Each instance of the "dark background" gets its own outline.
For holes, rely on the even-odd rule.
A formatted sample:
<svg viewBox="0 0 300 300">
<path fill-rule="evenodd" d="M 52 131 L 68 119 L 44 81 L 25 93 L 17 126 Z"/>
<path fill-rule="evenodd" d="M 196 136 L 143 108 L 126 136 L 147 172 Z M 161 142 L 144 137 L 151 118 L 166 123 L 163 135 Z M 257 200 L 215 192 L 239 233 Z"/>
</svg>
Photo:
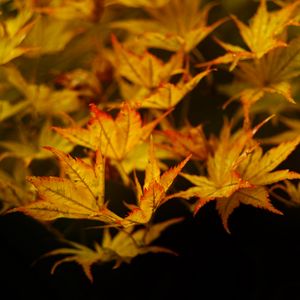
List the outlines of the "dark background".
<svg viewBox="0 0 300 300">
<path fill-rule="evenodd" d="M 284 212 L 285 216 L 278 216 L 265 211 L 242 205 L 230 218 L 231 235 L 227 234 L 222 226 L 212 203 L 203 208 L 194 219 L 189 213 L 185 221 L 168 229 L 156 243 L 178 251 L 179 256 L 171 256 L 164 254 L 149 254 L 135 258 L 130 265 L 123 264 L 119 269 L 112 270 L 112 264 L 93 266 L 94 284 L 90 283 L 76 263 L 65 264 L 58 268 L 54 275 L 50 275 L 50 269 L 56 258 L 41 259 L 32 265 L 43 253 L 61 246 L 46 229 L 35 221 L 19 214 L 3 215 L 0 220 L 1 299 L 15 299 L 27 296 L 31 299 L 116 299 L 120 297 L 124 299 L 268 299 L 300 299 L 300 293 L 300 217 L 300 209 L 280 207 Z"/>
</svg>

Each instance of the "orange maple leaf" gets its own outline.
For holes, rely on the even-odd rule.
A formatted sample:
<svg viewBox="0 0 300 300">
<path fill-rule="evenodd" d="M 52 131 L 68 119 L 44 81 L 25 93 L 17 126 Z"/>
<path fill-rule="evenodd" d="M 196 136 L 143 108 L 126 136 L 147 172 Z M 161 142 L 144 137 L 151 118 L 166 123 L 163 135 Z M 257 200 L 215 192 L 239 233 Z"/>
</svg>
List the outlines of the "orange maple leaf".
<svg viewBox="0 0 300 300">
<path fill-rule="evenodd" d="M 93 104 L 90 106 L 92 115 L 86 128 L 79 127 L 63 128 L 54 128 L 57 132 L 73 143 L 79 145 L 95 150 L 99 148 L 101 152 L 104 156 L 109 157 L 119 162 L 125 159 L 128 154 L 139 144 L 147 139 L 155 127 L 169 112 L 169 110 L 153 121 L 143 126 L 140 114 L 127 103 L 124 103 L 121 109 L 115 119 L 109 114 L 99 109 Z"/>
<path fill-rule="evenodd" d="M 257 58 L 261 58 L 263 56 L 271 50 L 275 48 L 281 47 L 285 47 L 286 45 L 285 41 L 280 40 L 279 36 L 287 26 L 297 24 L 293 15 L 297 6 L 299 5 L 299 0 L 278 10 L 274 12 L 268 12 L 266 2 L 266 0 L 260 0 L 260 4 L 256 13 L 249 23 L 249 26 L 240 21 L 236 16 L 232 16 L 232 17 L 238 28 L 243 39 L 251 51 Z"/>
<path fill-rule="evenodd" d="M 241 188 L 231 195 L 217 200 L 217 209 L 221 217 L 225 229 L 229 232 L 228 223 L 228 219 L 234 209 L 238 207 L 241 203 L 251 205 L 255 207 L 262 208 L 278 214 L 283 214 L 273 206 L 270 201 L 267 186 L 277 182 L 289 179 L 300 179 L 300 174 L 286 169 L 273 171 L 279 164 L 287 158 L 300 142 L 300 138 L 299 137 L 291 141 L 282 143 L 276 147 L 272 148 L 264 154 L 261 147 L 257 147 L 245 160 L 241 162 L 237 169 L 242 179 L 247 181 L 253 186 L 249 188 Z"/>
<path fill-rule="evenodd" d="M 222 133 L 214 154 L 208 158 L 207 165 L 208 176 L 201 176 L 182 173 L 182 176 L 194 184 L 191 188 L 170 196 L 173 197 L 181 197 L 187 199 L 194 197 L 199 198 L 195 208 L 195 214 L 204 205 L 210 201 L 215 200 L 217 204 L 217 209 L 221 217 L 225 228 L 229 233 L 228 224 L 228 218 L 234 209 L 238 207 L 240 203 L 249 204 L 253 206 L 266 209 L 275 213 L 281 214 L 282 213 L 273 207 L 269 199 L 269 194 L 266 186 L 287 179 L 295 179 L 300 178 L 300 174 L 286 170 L 273 171 L 281 162 L 285 160 L 292 151 L 296 148 L 300 141 L 299 137 L 289 142 L 283 143 L 276 147 L 271 149 L 263 155 L 263 150 L 252 139 L 253 135 L 257 130 L 257 126 L 254 130 L 246 132 L 241 131 L 231 137 L 228 126 L 225 126 Z"/>
<path fill-rule="evenodd" d="M 149 159 L 148 164 L 145 171 L 145 178 L 143 188 L 141 186 L 137 178 L 135 177 L 136 190 L 137 198 L 137 205 L 127 205 L 131 211 L 128 216 L 124 219 L 122 223 L 125 227 L 133 224 L 144 224 L 149 222 L 157 208 L 168 200 L 166 196 L 166 193 L 172 184 L 174 180 L 180 172 L 190 158 L 191 154 L 180 163 L 176 166 L 166 171 L 161 175 L 157 160 L 154 155 L 153 143 L 151 142 L 149 153 Z"/>
<path fill-rule="evenodd" d="M 71 156 L 51 147 L 47 147 L 58 159 L 62 167 L 68 178 L 54 177 L 28 177 L 28 181 L 33 184 L 37 190 L 38 200 L 28 205 L 10 210 L 13 211 L 19 211 L 38 219 L 48 221 L 60 218 L 89 219 L 96 220 L 108 223 L 118 223 L 122 219 L 108 209 L 104 199 L 104 191 L 105 167 L 103 158 L 100 151 L 96 151 L 96 156 L 95 163 L 91 165 L 78 158 L 74 158 Z"/>
</svg>

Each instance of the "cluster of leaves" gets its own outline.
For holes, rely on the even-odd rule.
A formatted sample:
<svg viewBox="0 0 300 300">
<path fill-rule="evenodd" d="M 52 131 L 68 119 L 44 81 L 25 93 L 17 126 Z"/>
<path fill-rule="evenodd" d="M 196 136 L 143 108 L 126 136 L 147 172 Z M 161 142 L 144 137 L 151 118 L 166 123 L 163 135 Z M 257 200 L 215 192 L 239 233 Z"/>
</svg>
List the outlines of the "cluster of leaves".
<svg viewBox="0 0 300 300">
<path fill-rule="evenodd" d="M 206 203 L 214 200 L 225 229 L 229 232 L 228 218 L 240 204 L 247 204 L 281 214 L 271 203 L 270 196 L 299 206 L 300 190 L 291 180 L 298 180 L 300 176 L 297 172 L 277 168 L 296 148 L 300 142 L 299 108 L 297 104 L 300 52 L 299 20 L 300 16 L 300 1 L 275 1 L 268 7 L 265 0 L 259 1 L 256 11 L 249 21 L 242 21 L 232 13 L 213 21 L 208 20 L 216 2 L 195 0 L 117 0 L 19 1 L 3 1 L 0 17 L 0 93 L 1 150 L 0 161 L 0 196 L 2 203 L 2 212 L 22 212 L 50 227 L 49 222 L 61 218 L 74 220 L 85 219 L 97 224 L 97 232 L 102 234 L 101 242 L 94 242 L 94 248 L 64 239 L 68 247 L 55 250 L 45 255 L 65 255 L 53 267 L 53 272 L 60 263 L 74 261 L 80 264 L 88 278 L 92 280 L 91 266 L 95 263 L 115 262 L 116 267 L 138 255 L 150 252 L 175 253 L 171 250 L 152 244 L 168 226 L 180 222 L 182 217 L 158 221 L 157 212 L 166 201 L 171 207 L 175 197 L 182 200 L 196 213 Z M 217 135 L 205 131 L 204 124 L 191 124 L 186 114 L 178 123 L 173 109 L 188 110 L 189 94 L 202 81 L 213 82 L 219 91 L 230 96 L 224 107 L 234 100 L 240 101 L 232 120 L 226 120 Z M 200 51 L 202 42 L 209 37 L 226 52 L 219 57 L 207 59 Z M 135 196 L 136 201 L 118 194 L 117 205 L 104 188 L 113 181 Z M 254 135 L 268 121 L 268 126 L 285 125 L 287 129 L 275 136 L 266 136 L 259 141 Z M 219 84 L 212 71 L 218 67 L 234 74 L 229 84 Z M 229 24 L 236 27 L 240 34 L 234 41 L 226 41 L 226 30 L 217 37 L 217 29 L 225 28 Z M 178 186 L 169 191 L 174 181 L 180 174 L 191 186 L 184 190 Z M 282 199 L 278 190 L 283 190 L 290 200 Z M 263 143 L 275 144 L 267 152 Z M 225 11 L 226 4 L 216 4 Z"/>
</svg>

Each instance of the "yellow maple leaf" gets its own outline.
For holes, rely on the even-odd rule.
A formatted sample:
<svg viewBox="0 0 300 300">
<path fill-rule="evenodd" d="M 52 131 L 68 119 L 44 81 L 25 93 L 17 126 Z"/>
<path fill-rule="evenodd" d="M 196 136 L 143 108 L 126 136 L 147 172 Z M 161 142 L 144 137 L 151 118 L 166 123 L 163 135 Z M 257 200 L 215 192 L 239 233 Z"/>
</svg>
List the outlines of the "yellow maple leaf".
<svg viewBox="0 0 300 300">
<path fill-rule="evenodd" d="M 19 105 L 26 107 L 30 105 L 38 113 L 49 115 L 52 114 L 58 114 L 62 112 L 72 112 L 79 109 L 80 105 L 79 96 L 77 91 L 69 89 L 56 90 L 45 84 L 35 84 L 27 82 L 27 81 L 16 67 L 12 65 L 4 66 L 4 71 L 8 81 L 24 96 Z"/>
<path fill-rule="evenodd" d="M 291 172 L 288 170 L 283 170 L 271 172 L 292 153 L 300 142 L 300 138 L 298 137 L 293 140 L 286 142 L 282 143 L 276 147 L 272 148 L 263 155 L 262 147 L 257 147 L 239 166 L 239 171 L 242 177 L 249 181 L 255 185 L 268 185 L 286 179 L 293 179 L 299 176 L 297 173 Z"/>
<path fill-rule="evenodd" d="M 189 92 L 194 89 L 201 79 L 209 74 L 210 70 L 203 71 L 193 77 L 189 76 L 183 68 L 183 53 L 180 51 L 173 55 L 167 63 L 165 63 L 147 51 L 140 55 L 133 52 L 127 49 L 120 44 L 113 35 L 112 40 L 116 56 L 115 62 L 117 75 L 119 76 L 119 84 L 123 97 L 131 103 L 143 108 L 147 108 L 168 109 L 173 107 Z M 168 82 L 172 75 L 184 73 L 179 82 L 175 84 Z"/>
<path fill-rule="evenodd" d="M 108 229 L 105 228 L 101 245 L 95 242 L 94 249 L 90 248 L 78 243 L 67 241 L 67 243 L 72 247 L 56 249 L 45 254 L 44 257 L 60 255 L 65 255 L 67 256 L 57 261 L 52 267 L 51 272 L 53 274 L 58 266 L 64 263 L 71 262 L 76 262 L 81 266 L 85 274 L 92 283 L 93 279 L 91 268 L 94 263 L 104 263 L 112 261 L 115 261 L 115 269 L 123 262 L 129 263 L 136 256 L 150 252 L 159 253 L 157 252 L 162 252 L 170 254 L 175 254 L 174 252 L 163 247 L 150 245 L 154 240 L 158 238 L 163 231 L 168 227 L 181 221 L 183 218 L 176 218 L 155 224 L 148 228 L 144 228 L 136 230 L 132 227 L 128 229 L 119 231 L 116 235 L 112 237 Z"/>
<path fill-rule="evenodd" d="M 247 123 L 249 119 L 250 110 L 254 104 L 260 100 L 265 96 L 271 94 L 275 94 L 295 105 L 295 101 L 292 94 L 292 82 L 291 80 L 299 75 L 299 62 L 300 38 L 295 38 L 289 42 L 285 48 L 280 48 L 272 50 L 259 59 L 251 60 L 240 62 L 235 70 L 236 81 L 231 84 L 231 87 L 234 91 L 234 95 L 230 98 L 229 102 L 234 99 L 240 99 L 243 105 L 244 115 Z M 270 107 L 271 104 L 266 107 Z"/>
<path fill-rule="evenodd" d="M 144 108 L 168 109 L 175 107 L 183 98 L 187 94 L 194 89 L 201 79 L 208 75 L 212 70 L 206 70 L 199 73 L 187 81 L 182 80 L 176 84 L 169 83 L 161 84 L 158 88 L 151 92 L 147 95 L 140 99 L 138 98 L 131 99 L 130 102 L 136 103 L 138 105 Z"/>
<path fill-rule="evenodd" d="M 299 1 L 295 1 L 295 2 L 280 9 L 276 11 L 268 12 L 266 2 L 266 0 L 260 0 L 260 4 L 258 8 L 256 13 L 250 21 L 249 26 L 240 21 L 236 16 L 232 16 L 233 19 L 238 28 L 243 39 L 249 48 L 252 53 L 258 58 L 260 58 L 270 51 L 276 48 L 281 47 L 285 47 L 286 43 L 280 39 L 279 35 L 281 34 L 288 25 L 295 24 L 293 17 L 296 8 L 299 4 Z"/>
<path fill-rule="evenodd" d="M 171 58 L 166 64 L 161 60 L 147 51 L 140 55 L 128 50 L 121 45 L 118 41 L 115 36 L 112 36 L 112 41 L 115 52 L 116 58 L 116 71 L 118 75 L 124 77 L 132 83 L 146 88 L 150 90 L 157 87 L 163 83 L 167 83 L 172 75 L 183 72 L 182 66 L 183 62 L 183 55 L 181 51 L 171 57 Z"/>
<path fill-rule="evenodd" d="M 99 148 L 104 155 L 120 162 L 126 158 L 135 147 L 147 139 L 155 127 L 168 112 L 151 122 L 143 126 L 140 114 L 127 103 L 124 103 L 121 109 L 114 120 L 111 115 L 99 109 L 95 105 L 91 105 L 92 116 L 86 128 L 77 127 L 67 128 L 55 128 L 56 131 L 73 143 L 95 150 Z"/>
<path fill-rule="evenodd" d="M 233 210 L 238 207 L 241 203 L 251 205 L 255 207 L 262 208 L 278 214 L 282 214 L 280 211 L 273 207 L 269 199 L 269 193 L 266 186 L 277 182 L 289 179 L 300 179 L 300 174 L 298 173 L 287 170 L 281 170 L 273 171 L 277 166 L 287 158 L 300 142 L 300 138 L 299 137 L 291 141 L 282 143 L 278 146 L 271 149 L 263 155 L 263 151 L 261 147 L 257 147 L 238 167 L 238 171 L 243 179 L 248 181 L 254 187 L 246 188 L 241 188 L 229 197 L 225 197 L 221 199 L 217 199 L 217 210 L 221 216 L 224 227 L 229 233 L 228 224 L 228 219 Z"/>
<path fill-rule="evenodd" d="M 129 101 L 132 105 L 137 106 L 143 108 L 149 108 L 165 110 L 174 108 L 188 93 L 192 91 L 203 78 L 208 75 L 212 71 L 207 69 L 191 78 L 186 79 L 187 76 L 183 76 L 178 83 L 174 84 L 169 82 L 160 84 L 159 86 L 151 90 L 139 87 L 135 85 L 129 84 L 124 80 L 119 80 L 119 84 L 123 97 Z"/>
<path fill-rule="evenodd" d="M 162 247 L 150 245 L 154 240 L 158 238 L 165 229 L 172 225 L 182 221 L 183 218 L 174 218 L 160 223 L 152 224 L 147 228 L 142 228 L 134 231 L 134 227 L 132 227 L 119 231 L 119 233 L 112 238 L 111 237 L 108 229 L 104 231 L 105 234 L 103 239 L 102 246 L 111 250 L 115 252 L 118 256 L 115 267 L 118 267 L 122 261 L 129 262 L 134 257 L 140 254 L 144 254 L 148 252 L 163 252 L 171 254 L 174 254 L 174 252 L 168 249 Z"/>
<path fill-rule="evenodd" d="M 237 26 L 244 41 L 250 50 L 247 50 L 239 46 L 224 42 L 215 37 L 215 41 L 224 49 L 228 52 L 227 53 L 210 61 L 197 65 L 200 66 L 210 66 L 216 64 L 226 64 L 231 63 L 230 70 L 231 71 L 237 66 L 240 60 L 260 59 L 272 50 L 279 48 L 285 48 L 287 45 L 283 37 L 285 28 L 290 25 L 299 25 L 296 21 L 296 9 L 300 2 L 296 1 L 276 11 L 268 12 L 266 2 L 265 0 L 260 0 L 260 4 L 256 13 L 247 25 L 240 21 L 236 16 L 232 15 L 232 18 Z M 271 67 L 280 69 L 277 63 L 272 62 Z M 258 69 L 256 75 L 264 75 Z M 283 61 L 279 60 L 279 65 L 282 65 Z"/>
<path fill-rule="evenodd" d="M 226 43 L 215 37 L 214 38 L 214 39 L 221 47 L 227 51 L 227 53 L 221 56 L 209 61 L 203 63 L 197 64 L 198 67 L 209 66 L 221 64 L 226 64 L 231 63 L 231 65 L 229 69 L 231 71 L 235 69 L 235 68 L 238 64 L 240 60 L 245 60 L 256 57 L 251 52 L 246 50 L 241 47 L 227 43 Z"/>
<path fill-rule="evenodd" d="M 14 209 L 11 211 L 19 211 L 29 215 L 40 220 L 54 220 L 58 218 L 71 218 L 78 219 L 82 218 L 96 220 L 111 223 L 117 223 L 122 219 L 108 209 L 104 199 L 104 184 L 105 170 L 104 161 L 100 152 L 96 151 L 96 157 L 94 165 L 89 165 L 80 159 L 76 159 L 54 148 L 48 147 L 59 160 L 68 178 L 54 177 L 29 177 L 28 181 L 34 185 L 37 190 L 39 199 L 37 201 L 25 206 Z"/>
<path fill-rule="evenodd" d="M 182 173 L 180 174 L 189 181 L 195 185 L 185 191 L 179 192 L 171 196 L 174 197 L 181 197 L 187 199 L 194 197 L 199 199 L 198 204 L 195 209 L 196 212 L 207 202 L 217 198 L 228 197 L 242 187 L 246 187 L 250 186 L 249 182 L 242 179 L 242 178 L 237 170 L 237 168 L 241 161 L 253 150 L 253 146 L 248 146 L 255 131 L 244 131 L 242 130 L 233 135 L 231 135 L 229 123 L 225 123 L 219 139 L 216 144 L 215 151 L 208 156 L 207 163 L 207 176 L 201 176 Z"/>
<path fill-rule="evenodd" d="M 149 149 L 149 157 L 148 164 L 145 171 L 145 178 L 143 188 L 141 186 L 137 178 L 135 177 L 136 190 L 137 198 L 137 205 L 127 205 L 131 210 L 127 217 L 123 220 L 122 224 L 125 226 L 129 226 L 135 224 L 143 224 L 148 223 L 151 219 L 154 213 L 158 207 L 167 201 L 166 193 L 175 179 L 190 158 L 191 154 L 180 163 L 176 166 L 166 171 L 161 175 L 160 170 L 157 159 L 155 158 L 153 144 L 152 142 Z"/>
<path fill-rule="evenodd" d="M 231 197 L 217 199 L 216 203 L 216 207 L 219 214 L 222 220 L 223 225 L 226 231 L 230 233 L 228 225 L 228 219 L 232 212 L 242 204 L 251 205 L 258 208 L 265 209 L 276 214 L 283 214 L 273 206 L 270 201 L 269 196 L 267 189 L 261 186 L 251 188 L 244 188 L 240 189 L 230 196 Z"/>
<path fill-rule="evenodd" d="M 55 262 L 51 269 L 51 274 L 53 274 L 57 268 L 59 266 L 64 263 L 71 262 L 75 262 L 79 264 L 82 268 L 85 274 L 90 281 L 93 282 L 93 277 L 91 269 L 92 265 L 96 263 L 103 263 L 108 262 L 114 259 L 116 255 L 111 251 L 109 249 L 103 248 L 97 243 L 94 244 L 94 249 L 88 247 L 78 243 L 67 241 L 70 247 L 56 249 L 45 254 L 44 257 L 60 255 L 65 255 L 67 256 Z"/>
<path fill-rule="evenodd" d="M 184 174 L 183 176 L 196 185 L 185 192 L 178 193 L 179 196 L 188 198 L 194 196 L 200 198 L 195 208 L 195 213 L 209 201 L 216 200 L 217 209 L 221 217 L 225 229 L 229 233 L 228 224 L 228 219 L 234 209 L 238 207 L 241 203 L 251 205 L 255 207 L 266 209 L 274 213 L 281 214 L 280 211 L 273 207 L 269 199 L 269 193 L 266 186 L 287 179 L 300 179 L 300 174 L 286 170 L 279 170 L 273 171 L 279 164 L 287 158 L 300 142 L 300 137 L 289 142 L 283 143 L 276 147 L 271 149 L 263 155 L 263 151 L 261 147 L 256 147 L 243 158 L 239 162 L 236 166 L 235 171 L 239 176 L 239 180 L 242 184 L 232 182 L 223 188 L 216 189 L 212 184 L 216 182 L 216 179 L 213 181 L 203 176 L 199 176 Z M 224 168 L 224 163 L 215 160 L 214 163 L 220 168 Z M 211 172 L 208 168 L 208 173 L 211 174 Z"/>
<path fill-rule="evenodd" d="M 242 101 L 246 101 L 254 103 L 260 99 L 266 93 L 275 93 L 283 96 L 288 102 L 295 103 L 291 93 L 291 86 L 290 79 L 298 76 L 299 72 L 297 69 L 299 64 L 298 57 L 299 55 L 300 39 L 296 38 L 289 43 L 286 48 L 280 49 L 276 49 L 270 52 L 260 59 L 255 61 L 245 62 L 240 63 L 236 72 L 236 75 L 239 81 L 247 84 L 249 87 L 241 91 L 241 97 Z"/>
<path fill-rule="evenodd" d="M 182 48 L 186 52 L 191 51 L 215 29 L 226 20 L 225 19 L 221 19 L 210 25 L 207 25 L 208 13 L 215 4 L 210 3 L 200 9 L 201 4 L 200 0 L 193 1 L 187 0 L 170 0 L 164 6 L 150 8 L 152 7 L 145 8 L 152 20 L 143 19 L 137 20 L 130 20 L 113 22 L 110 27 L 125 29 L 139 36 L 138 43 L 142 43 L 148 47 L 163 49 L 176 52 Z"/>
</svg>

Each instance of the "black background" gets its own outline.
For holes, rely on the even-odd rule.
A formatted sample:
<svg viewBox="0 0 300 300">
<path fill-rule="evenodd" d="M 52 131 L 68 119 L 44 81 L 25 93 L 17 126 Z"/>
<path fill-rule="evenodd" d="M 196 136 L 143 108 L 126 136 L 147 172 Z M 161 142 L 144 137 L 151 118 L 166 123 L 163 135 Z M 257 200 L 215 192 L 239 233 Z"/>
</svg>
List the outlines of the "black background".
<svg viewBox="0 0 300 300">
<path fill-rule="evenodd" d="M 59 245 L 48 231 L 33 220 L 18 214 L 7 215 L 0 218 L 1 262 L 1 295 L 7 294 L 9 299 L 28 296 L 37 299 L 116 299 L 120 296 L 124 299 L 272 299 L 300 299 L 300 293 L 300 226 L 299 209 L 282 208 L 286 215 L 279 216 L 254 208 L 243 206 L 230 218 L 231 235 L 225 232 L 212 204 L 203 208 L 195 218 L 188 214 L 185 221 L 166 231 L 156 243 L 166 246 L 178 252 L 179 256 L 171 256 L 164 254 L 149 254 L 135 258 L 130 265 L 123 264 L 119 269 L 112 270 L 112 264 L 93 266 L 94 284 L 90 283 L 78 265 L 74 263 L 61 265 L 54 274 L 50 276 L 50 269 L 55 259 L 49 258 L 40 260 L 31 265 L 41 255 Z"/>
</svg>

